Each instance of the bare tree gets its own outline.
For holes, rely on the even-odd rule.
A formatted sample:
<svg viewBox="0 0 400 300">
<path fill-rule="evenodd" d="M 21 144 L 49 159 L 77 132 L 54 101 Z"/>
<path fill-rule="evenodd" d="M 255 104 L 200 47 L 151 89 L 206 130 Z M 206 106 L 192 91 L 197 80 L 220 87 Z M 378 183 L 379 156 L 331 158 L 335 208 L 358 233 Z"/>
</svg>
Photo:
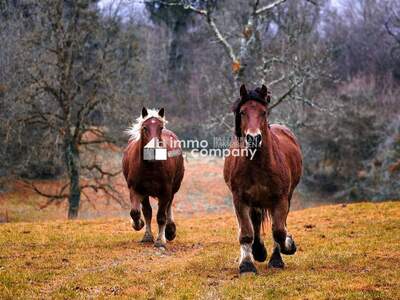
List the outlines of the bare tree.
<svg viewBox="0 0 400 300">
<path fill-rule="evenodd" d="M 180 6 L 201 16 L 207 23 L 211 32 L 223 49 L 230 62 L 233 81 L 233 85 L 236 89 L 240 83 L 249 82 L 256 84 L 266 84 L 270 86 L 285 83 L 289 83 L 271 106 L 273 108 L 292 95 L 295 90 L 304 84 L 306 79 L 313 75 L 307 61 L 299 61 L 297 57 L 284 57 L 271 52 L 265 52 L 265 33 L 271 26 L 271 31 L 285 29 L 283 25 L 279 23 L 281 17 L 290 14 L 299 9 L 296 1 L 277 0 L 262 4 L 260 0 L 244 1 L 235 1 L 235 5 L 242 11 L 235 13 L 241 17 L 239 27 L 233 27 L 241 34 L 224 34 L 219 24 L 221 16 L 215 1 L 193 1 L 187 0 L 173 1 L 150 0 L 145 2 L 147 3 L 170 6 Z M 305 11 L 311 11 L 312 18 L 310 26 L 310 30 L 314 29 L 318 21 L 319 9 L 324 2 L 310 1 L 303 1 L 309 6 Z M 292 44 L 300 34 L 304 34 L 301 30 L 286 32 Z M 267 82 L 267 77 L 272 77 L 271 71 L 280 75 Z M 292 21 L 292 27 L 300 24 Z M 282 74 L 276 71 L 278 67 Z"/>
<path fill-rule="evenodd" d="M 59 147 L 61 151 L 68 176 L 68 180 L 56 194 L 50 194 L 33 185 L 35 191 L 51 200 L 68 198 L 69 205 L 68 218 L 77 218 L 82 193 L 87 189 L 104 192 L 114 199 L 120 201 L 119 195 L 110 183 L 110 179 L 117 175 L 120 171 L 111 171 L 104 168 L 100 162 L 92 160 L 90 164 L 86 165 L 81 163 L 81 153 L 91 145 L 108 143 L 112 141 L 102 126 L 96 126 L 96 115 L 102 115 L 101 106 L 113 100 L 113 95 L 109 93 L 109 78 L 120 66 L 112 63 L 115 53 L 112 42 L 114 28 L 111 21 L 109 27 L 98 19 L 96 5 L 86 0 L 69 2 L 61 0 L 53 1 L 48 0 L 39 2 L 35 8 L 35 16 L 36 20 L 33 32 L 24 39 L 24 49 L 35 53 L 27 69 L 28 79 L 24 88 L 18 96 L 19 101 L 27 108 L 21 120 L 26 124 L 37 126 L 48 133 L 45 137 L 55 147 Z M 92 180 L 82 183 L 81 177 L 88 170 L 91 174 Z M 85 138 L 89 132 L 93 138 Z"/>
</svg>

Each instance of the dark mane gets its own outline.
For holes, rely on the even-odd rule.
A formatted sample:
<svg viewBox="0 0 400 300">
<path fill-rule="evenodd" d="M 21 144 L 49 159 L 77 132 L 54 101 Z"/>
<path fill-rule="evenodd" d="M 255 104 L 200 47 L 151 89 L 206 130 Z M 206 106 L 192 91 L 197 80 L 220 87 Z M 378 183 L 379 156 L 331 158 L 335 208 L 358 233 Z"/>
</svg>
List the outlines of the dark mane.
<svg viewBox="0 0 400 300">
<path fill-rule="evenodd" d="M 241 94 L 241 97 L 233 104 L 232 111 L 234 112 L 235 118 L 235 133 L 236 137 L 240 138 L 241 137 L 241 133 L 240 126 L 241 122 L 240 109 L 242 105 L 251 100 L 257 101 L 258 102 L 265 106 L 269 105 L 270 100 L 270 96 L 265 86 L 261 87 L 262 88 L 257 87 L 257 88 L 249 91 L 244 94 Z M 264 93 L 262 92 L 264 87 Z"/>
<path fill-rule="evenodd" d="M 261 88 L 257 88 L 253 90 L 250 90 L 246 96 L 240 97 L 233 105 L 232 111 L 235 113 L 240 110 L 240 107 L 248 101 L 253 100 L 258 102 L 266 106 L 269 102 L 269 96 L 268 99 L 263 98 L 262 94 L 260 92 Z"/>
</svg>

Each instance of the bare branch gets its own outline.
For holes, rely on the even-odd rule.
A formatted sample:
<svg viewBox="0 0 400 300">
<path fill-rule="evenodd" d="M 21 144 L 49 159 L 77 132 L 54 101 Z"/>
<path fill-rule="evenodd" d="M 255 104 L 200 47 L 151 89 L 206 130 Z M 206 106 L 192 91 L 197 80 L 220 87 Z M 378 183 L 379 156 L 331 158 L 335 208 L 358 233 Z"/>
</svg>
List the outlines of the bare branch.
<svg viewBox="0 0 400 300">
<path fill-rule="evenodd" d="M 280 96 L 276 102 L 270 106 L 269 107 L 270 111 L 271 110 L 277 106 L 283 101 L 299 86 L 304 83 L 304 79 L 293 84 L 284 94 Z"/>
<path fill-rule="evenodd" d="M 158 1 L 151 0 L 149 1 L 144 1 L 144 3 L 150 3 L 148 4 L 154 3 L 163 4 L 161 5 L 170 6 L 180 6 L 187 10 L 190 10 L 199 14 L 202 15 L 206 16 L 207 15 L 207 11 L 205 10 L 199 9 L 188 3 L 186 3 L 183 1 L 176 2 L 172 2 Z"/>
<path fill-rule="evenodd" d="M 316 6 L 320 4 L 315 0 L 306 0 L 306 2 L 308 2 Z"/>
<path fill-rule="evenodd" d="M 81 141 L 80 140 L 79 145 L 85 145 L 100 144 L 104 144 L 113 143 L 109 140 L 105 139 L 104 140 L 100 140 L 88 141 Z"/>
<path fill-rule="evenodd" d="M 398 43 L 400 43 L 400 37 L 393 32 L 389 25 L 389 23 L 390 17 L 389 19 L 385 21 L 385 26 L 387 33 L 393 37 L 396 41 Z"/>
<path fill-rule="evenodd" d="M 222 34 L 211 15 L 211 12 L 203 9 L 199 9 L 183 1 L 170 3 L 168 2 L 158 1 L 156 2 L 167 6 L 180 6 L 183 8 L 194 12 L 207 18 L 207 23 L 208 23 L 214 34 L 218 40 L 224 47 L 227 53 L 233 62 L 237 62 L 238 61 L 237 56 L 236 56 L 232 46 L 230 44 Z M 153 3 L 156 1 L 145 1 L 148 3 Z"/>
<path fill-rule="evenodd" d="M 219 40 L 224 47 L 229 56 L 233 62 L 237 62 L 238 60 L 231 45 L 228 42 L 222 35 L 216 24 L 210 14 L 207 14 L 207 21 L 209 25 L 213 31 L 218 40 Z"/>
<path fill-rule="evenodd" d="M 80 131 L 80 135 L 78 139 L 78 144 L 81 145 L 101 144 L 115 144 L 116 140 L 109 136 L 102 130 L 99 128 L 89 127 L 91 128 L 84 128 Z M 86 140 L 82 140 L 82 136 L 88 132 L 89 132 L 95 135 L 97 139 L 88 141 Z"/>
<path fill-rule="evenodd" d="M 294 99 L 296 101 L 298 101 L 303 103 L 311 107 L 312 108 L 316 109 L 320 111 L 322 111 L 334 116 L 334 114 L 328 109 L 324 107 L 323 107 L 309 99 L 308 98 L 295 96 Z"/>
<path fill-rule="evenodd" d="M 267 86 L 270 87 L 279 83 L 283 81 L 288 77 L 290 77 L 293 73 L 293 72 L 288 75 L 284 74 L 280 77 L 268 83 Z"/>
<path fill-rule="evenodd" d="M 44 192 L 37 187 L 34 183 L 30 181 L 24 180 L 23 182 L 31 188 L 38 194 L 44 197 L 49 198 L 51 198 L 49 200 L 50 202 L 56 200 L 62 200 L 67 199 L 69 195 L 68 193 L 64 193 L 66 189 L 69 185 L 69 183 L 65 184 L 60 190 L 58 193 L 54 194 L 52 194 Z"/>
<path fill-rule="evenodd" d="M 95 170 L 96 170 L 103 176 L 101 177 L 105 176 L 114 177 L 120 174 L 122 171 L 120 170 L 116 172 L 111 172 L 103 170 L 101 166 L 95 163 L 92 163 L 94 164 L 83 166 L 81 167 L 90 171 Z"/>
<path fill-rule="evenodd" d="M 115 201 L 119 203 L 122 207 L 126 207 L 126 203 L 124 202 L 122 197 L 120 197 L 120 193 L 110 184 L 106 183 L 101 183 L 97 181 L 96 180 L 96 184 L 88 184 L 81 186 L 81 191 L 82 191 L 86 189 L 92 189 L 96 194 L 97 192 L 102 191 L 111 198 Z M 89 198 L 87 194 L 86 196 L 88 198 Z"/>
<path fill-rule="evenodd" d="M 278 6 L 283 3 L 287 1 L 288 0 L 277 0 L 265 6 L 260 8 L 255 11 L 255 14 L 261 14 L 271 10 L 277 6 Z"/>
</svg>

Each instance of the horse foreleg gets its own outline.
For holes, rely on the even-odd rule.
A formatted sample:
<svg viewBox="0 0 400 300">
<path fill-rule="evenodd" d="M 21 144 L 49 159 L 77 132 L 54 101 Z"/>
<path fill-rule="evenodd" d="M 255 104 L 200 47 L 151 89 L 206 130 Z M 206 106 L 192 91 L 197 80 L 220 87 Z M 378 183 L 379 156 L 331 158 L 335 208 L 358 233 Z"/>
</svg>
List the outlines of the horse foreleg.
<svg viewBox="0 0 400 300">
<path fill-rule="evenodd" d="M 176 236 L 176 226 L 174 222 L 173 216 L 172 205 L 172 201 L 170 201 L 170 202 L 167 209 L 167 221 L 165 233 L 166 238 L 168 241 L 172 241 Z"/>
<path fill-rule="evenodd" d="M 252 251 L 252 246 L 254 238 L 254 233 L 252 224 L 250 216 L 250 207 L 242 202 L 241 204 L 239 197 L 236 195 L 234 195 L 233 199 L 236 215 L 238 220 L 239 228 L 240 257 L 239 268 L 239 274 L 250 273 L 256 273 L 257 271 L 254 265 L 254 261 Z"/>
<path fill-rule="evenodd" d="M 251 208 L 250 214 L 254 232 L 254 240 L 252 246 L 252 253 L 255 260 L 260 262 L 264 262 L 266 259 L 267 255 L 267 251 L 261 238 L 260 234 L 262 222 L 264 217 L 261 209 L 257 208 Z"/>
<path fill-rule="evenodd" d="M 149 197 L 147 196 L 148 197 L 144 197 L 142 203 L 142 210 L 145 220 L 146 230 L 145 228 L 145 233 L 143 237 L 142 242 L 146 243 L 147 242 L 153 242 L 154 239 L 153 238 L 151 227 L 152 213 L 152 208 L 150 204 Z"/>
<path fill-rule="evenodd" d="M 282 253 L 287 255 L 291 255 L 295 253 L 297 248 L 294 241 L 291 236 L 287 231 L 286 226 L 286 221 L 289 210 L 288 202 L 287 199 L 281 199 L 275 207 L 271 210 L 272 222 L 272 229 L 273 237 L 275 242 L 274 249 L 273 253 L 269 262 L 269 267 L 282 268 L 284 267 L 284 263 L 280 254 Z"/>
<path fill-rule="evenodd" d="M 159 229 L 158 235 L 154 246 L 157 247 L 161 247 L 165 248 L 166 246 L 166 238 L 165 233 L 166 229 L 167 217 L 167 212 L 169 204 L 172 200 L 169 199 L 171 198 L 160 198 L 159 201 L 157 216 L 158 229 Z"/>
<path fill-rule="evenodd" d="M 134 230 L 138 231 L 142 229 L 144 225 L 144 223 L 142 219 L 141 218 L 141 203 L 144 197 L 141 195 L 137 193 L 132 189 L 130 189 L 130 199 L 132 207 L 131 208 L 130 215 L 133 221 L 132 226 Z"/>
</svg>

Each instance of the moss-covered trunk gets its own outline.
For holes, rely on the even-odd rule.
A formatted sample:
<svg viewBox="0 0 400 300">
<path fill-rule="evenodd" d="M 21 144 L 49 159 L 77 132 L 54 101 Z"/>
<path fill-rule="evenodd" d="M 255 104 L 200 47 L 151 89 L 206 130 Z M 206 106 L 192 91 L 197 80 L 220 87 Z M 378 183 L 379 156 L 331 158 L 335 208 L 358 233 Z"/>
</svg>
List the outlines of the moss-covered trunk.
<svg viewBox="0 0 400 300">
<path fill-rule="evenodd" d="M 65 155 L 68 173 L 70 184 L 70 189 L 68 201 L 69 201 L 68 218 L 73 219 L 77 218 L 80 204 L 80 196 L 81 192 L 80 187 L 80 157 L 77 145 L 73 141 L 67 140 L 66 145 L 65 151 Z"/>
</svg>

